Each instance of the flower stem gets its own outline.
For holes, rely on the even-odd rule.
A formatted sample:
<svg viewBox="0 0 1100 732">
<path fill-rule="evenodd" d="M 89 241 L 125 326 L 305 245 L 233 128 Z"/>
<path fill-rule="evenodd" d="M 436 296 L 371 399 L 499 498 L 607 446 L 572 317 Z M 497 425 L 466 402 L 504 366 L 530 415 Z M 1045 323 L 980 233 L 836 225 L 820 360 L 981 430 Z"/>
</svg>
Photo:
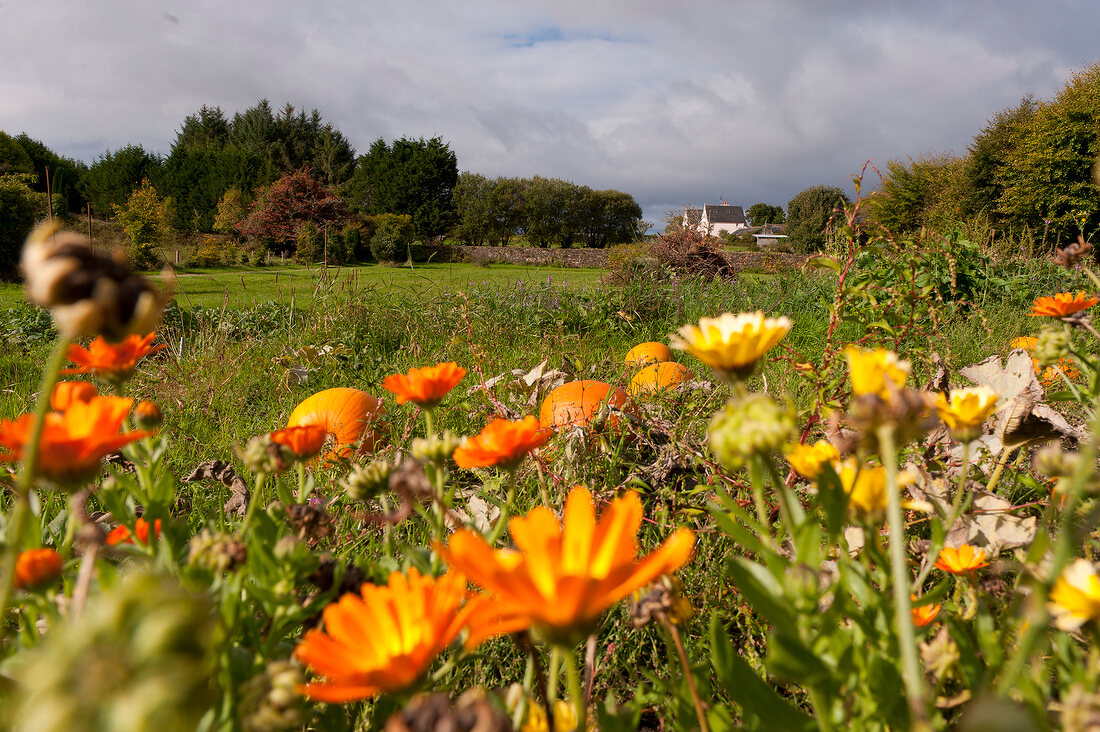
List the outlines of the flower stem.
<svg viewBox="0 0 1100 732">
<path fill-rule="evenodd" d="M 577 723 L 574 729 L 578 732 L 584 732 L 586 728 L 587 702 L 582 690 L 577 664 L 576 655 L 569 649 L 564 649 L 565 668 L 570 697 L 571 697 L 576 711 Z"/>
<path fill-rule="evenodd" d="M 700 728 L 700 732 L 710 732 L 702 702 L 695 684 L 691 667 L 679 633 L 674 623 L 670 621 L 664 612 L 659 612 L 658 618 L 671 637 L 679 658 Z"/>
<path fill-rule="evenodd" d="M 489 546 L 494 546 L 500 538 L 507 523 L 509 516 L 510 508 L 515 498 L 516 484 L 515 471 L 514 469 L 509 472 L 509 483 L 507 491 L 505 503 L 501 509 L 501 513 L 495 526 L 486 540 Z"/>
<path fill-rule="evenodd" d="M 258 505 L 263 500 L 263 496 L 267 475 L 264 473 L 257 473 L 255 484 L 244 520 L 242 531 L 246 532 L 250 525 L 250 523 Z"/>
<path fill-rule="evenodd" d="M 921 670 L 918 657 L 909 596 L 910 580 L 905 553 L 904 521 L 897 479 L 897 462 L 892 425 L 885 425 L 877 429 L 881 457 L 886 473 L 886 487 L 888 500 L 887 513 L 891 583 L 895 608 L 895 624 L 897 628 L 903 674 L 912 721 L 912 729 L 929 729 Z"/>
<path fill-rule="evenodd" d="M 551 713 L 557 698 L 557 693 L 560 674 L 561 656 L 561 647 L 555 644 L 551 648 L 547 686 L 547 702 Z"/>
<path fill-rule="evenodd" d="M 296 464 L 298 483 L 298 503 L 306 503 L 308 496 L 306 489 L 306 467 L 304 461 L 299 460 Z"/>
</svg>

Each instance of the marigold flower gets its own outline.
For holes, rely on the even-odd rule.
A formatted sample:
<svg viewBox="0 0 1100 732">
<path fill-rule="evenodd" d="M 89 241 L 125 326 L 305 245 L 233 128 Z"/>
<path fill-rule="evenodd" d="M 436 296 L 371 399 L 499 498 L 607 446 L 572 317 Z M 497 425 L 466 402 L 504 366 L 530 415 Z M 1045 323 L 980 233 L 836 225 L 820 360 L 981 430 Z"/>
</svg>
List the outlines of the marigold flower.
<svg viewBox="0 0 1100 732">
<path fill-rule="evenodd" d="M 864 350 L 850 345 L 845 351 L 849 367 L 853 393 L 857 395 L 874 394 L 889 402 L 891 393 L 902 388 L 906 382 L 911 368 L 908 361 L 900 360 L 894 352 L 884 349 Z"/>
<path fill-rule="evenodd" d="M 92 373 L 111 382 L 122 382 L 130 377 L 140 359 L 164 349 L 166 345 L 151 346 L 156 334 L 150 333 L 143 337 L 135 334 L 126 337 L 118 343 L 110 343 L 101 336 L 93 340 L 87 349 L 75 344 L 69 346 L 66 357 L 79 367 L 61 370 L 61 374 L 83 374 Z"/>
<path fill-rule="evenodd" d="M 323 447 L 328 434 L 326 428 L 320 425 L 302 425 L 278 430 L 270 433 L 271 441 L 287 448 L 300 459 L 308 459 L 318 454 Z"/>
<path fill-rule="evenodd" d="M 1085 559 L 1077 558 L 1065 568 L 1052 589 L 1049 598 L 1048 609 L 1052 615 L 1055 626 L 1062 630 L 1071 631 L 1076 630 L 1089 621 L 1100 620 L 1100 579 L 1093 564 Z"/>
<path fill-rule="evenodd" d="M 766 318 L 761 310 L 750 313 L 731 314 L 727 312 L 716 318 L 701 317 L 698 325 L 689 324 L 682 327 L 669 338 L 673 348 L 687 351 L 719 372 L 725 372 L 735 378 L 745 378 L 750 374 L 757 361 L 783 338 L 791 328 L 791 321 L 786 317 Z"/>
<path fill-rule="evenodd" d="M 132 405 L 133 399 L 108 396 L 98 396 L 86 402 L 74 402 L 63 412 L 50 412 L 46 414 L 36 462 L 36 474 L 62 487 L 90 479 L 98 472 L 101 459 L 126 445 L 153 433 L 146 431 L 120 432 Z M 9 451 L 0 455 L 0 461 L 21 461 L 33 427 L 34 415 L 24 414 L 16 420 L 0 420 L 0 444 Z"/>
<path fill-rule="evenodd" d="M 1065 317 L 1091 307 L 1100 302 L 1100 298 L 1090 296 L 1084 291 L 1079 291 L 1075 294 L 1068 292 L 1058 293 L 1054 295 L 1037 298 L 1034 302 L 1029 316 Z"/>
<path fill-rule="evenodd" d="M 985 550 L 966 544 L 955 547 L 947 547 L 941 550 L 934 564 L 935 567 L 953 574 L 965 574 L 989 565 Z"/>
<path fill-rule="evenodd" d="M 1055 364 L 1044 369 L 1039 360 L 1033 356 L 1039 340 L 1032 336 L 1021 336 L 1010 341 L 1010 348 L 1017 349 L 1023 349 L 1032 355 L 1033 368 L 1043 386 L 1049 387 L 1062 380 L 1055 367 L 1059 368 L 1072 382 L 1081 379 L 1081 373 L 1069 359 L 1062 359 Z"/>
<path fill-rule="evenodd" d="M 58 411 L 65 411 L 73 402 L 87 402 L 98 395 L 97 389 L 92 383 L 85 381 L 61 381 L 56 383 L 50 397 L 50 404 L 52 409 Z"/>
<path fill-rule="evenodd" d="M 951 390 L 949 397 L 939 392 L 936 398 L 936 410 L 940 418 L 952 433 L 960 440 L 971 440 L 978 436 L 982 425 L 994 411 L 999 397 L 996 391 L 986 385 Z"/>
<path fill-rule="evenodd" d="M 299 687 L 299 691 L 311 700 L 338 703 L 368 698 L 383 692 L 396 691 L 410 686 L 426 671 L 434 658 L 454 640 L 479 602 L 462 604 L 467 595 L 465 577 L 452 571 L 441 578 L 424 577 L 414 568 L 410 568 L 407 578 L 399 572 L 391 573 L 387 586 L 364 584 L 359 594 L 349 593 L 324 609 L 323 615 L 325 630 L 310 630 L 295 649 L 294 656 L 322 679 Z"/>
<path fill-rule="evenodd" d="M 125 543 L 134 545 L 136 537 L 137 542 L 147 546 L 158 538 L 161 530 L 161 519 L 156 519 L 152 526 L 152 539 L 150 539 L 150 525 L 142 518 L 138 518 L 135 523 L 133 531 L 123 525 L 117 527 L 107 534 L 106 544 L 112 546 Z"/>
<path fill-rule="evenodd" d="M 499 466 L 507 470 L 513 470 L 528 453 L 546 443 L 553 434 L 553 430 L 540 428 L 539 418 L 529 415 L 522 420 L 514 421 L 499 418 L 493 420 L 477 435 L 469 438 L 455 450 L 453 456 L 457 465 L 464 468 Z"/>
<path fill-rule="evenodd" d="M 673 572 L 689 559 L 695 536 L 689 529 L 679 529 L 651 554 L 638 561 L 637 532 L 643 517 L 641 501 L 633 491 L 612 501 L 597 523 L 592 495 L 580 485 L 569 493 L 561 523 L 549 508 L 540 505 L 525 516 L 512 518 L 509 523 L 510 536 L 518 549 L 493 550 L 480 534 L 464 529 L 454 532 L 447 547 L 436 546 L 444 560 L 491 594 L 493 598 L 473 613 L 467 647 L 473 647 L 488 637 L 532 627 L 545 638 L 555 642 L 570 642 L 579 633 L 588 632 L 602 611 L 658 577 Z"/>
<path fill-rule="evenodd" d="M 432 367 L 413 368 L 406 374 L 396 374 L 387 376 L 383 381 L 383 387 L 394 394 L 399 405 L 411 401 L 424 409 L 430 409 L 437 405 L 442 399 L 466 374 L 466 370 L 453 362 L 445 362 Z"/>
<path fill-rule="evenodd" d="M 913 622 L 916 627 L 924 627 L 933 622 L 938 615 L 942 608 L 942 604 L 929 603 L 924 605 L 912 607 L 911 612 Z M 920 599 L 915 595 L 910 594 L 910 600 L 914 602 Z"/>
<path fill-rule="evenodd" d="M 16 588 L 25 589 L 32 589 L 49 583 L 61 575 L 63 561 L 59 553 L 52 548 L 38 548 L 24 551 L 20 553 L 16 561 L 14 584 Z"/>
<path fill-rule="evenodd" d="M 163 420 L 163 415 L 159 407 L 153 402 L 149 400 L 140 400 L 134 408 L 133 416 L 135 424 L 142 429 L 150 429 L 159 426 Z"/>
<path fill-rule="evenodd" d="M 825 440 L 820 440 L 811 445 L 800 444 L 793 447 L 786 456 L 791 468 L 806 479 L 813 481 L 817 479 L 826 464 L 834 463 L 840 460 L 840 454 L 836 447 Z"/>
</svg>

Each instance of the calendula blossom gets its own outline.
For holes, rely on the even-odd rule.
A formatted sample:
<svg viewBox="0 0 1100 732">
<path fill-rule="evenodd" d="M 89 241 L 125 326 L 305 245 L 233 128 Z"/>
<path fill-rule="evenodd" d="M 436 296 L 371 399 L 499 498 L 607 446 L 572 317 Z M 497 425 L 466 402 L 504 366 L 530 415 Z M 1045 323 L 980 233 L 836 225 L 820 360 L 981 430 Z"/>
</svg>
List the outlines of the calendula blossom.
<svg viewBox="0 0 1100 732">
<path fill-rule="evenodd" d="M 465 468 L 499 466 L 507 470 L 513 470 L 529 452 L 546 443 L 553 434 L 553 430 L 541 428 L 539 418 L 529 415 L 522 420 L 514 421 L 503 419 L 493 419 L 478 435 L 469 438 L 454 450 L 453 456 L 457 465 Z"/>
<path fill-rule="evenodd" d="M 938 615 L 942 608 L 942 604 L 930 603 L 911 607 L 911 614 L 913 622 L 916 627 L 924 627 L 933 622 Z M 914 595 L 910 595 L 910 600 L 915 603 L 920 599 Z"/>
<path fill-rule="evenodd" d="M 120 544 L 134 544 L 135 540 L 139 543 L 148 546 L 159 537 L 161 529 L 161 519 L 156 519 L 152 525 L 152 534 L 150 538 L 150 524 L 143 518 L 137 518 L 132 532 L 127 526 L 120 525 L 107 534 L 106 543 L 109 547 Z"/>
<path fill-rule="evenodd" d="M 1091 307 L 1100 301 L 1097 297 L 1088 295 L 1085 291 L 1079 291 L 1075 294 L 1068 292 L 1058 293 L 1054 295 L 1037 298 L 1033 303 L 1032 309 L 1029 316 L 1038 316 L 1064 317 Z"/>
<path fill-rule="evenodd" d="M 466 375 L 466 370 L 453 362 L 445 362 L 432 367 L 413 368 L 406 374 L 396 374 L 387 376 L 383 381 L 383 387 L 394 394 L 399 405 L 410 401 L 425 409 L 430 409 L 436 406 L 442 399 Z"/>
<path fill-rule="evenodd" d="M 716 318 L 701 318 L 697 325 L 689 324 L 682 327 L 670 339 L 672 348 L 687 351 L 717 371 L 738 378 L 745 378 L 750 374 L 757 361 L 786 335 L 792 327 L 788 317 L 766 318 L 762 311 L 748 313 L 724 313 Z"/>
<path fill-rule="evenodd" d="M 561 523 L 549 508 L 540 505 L 525 516 L 510 519 L 508 532 L 518 549 L 493 549 L 480 534 L 464 529 L 455 532 L 446 546 L 436 545 L 445 562 L 465 574 L 492 597 L 470 619 L 471 632 L 466 645 L 472 647 L 489 637 L 533 627 L 536 633 L 555 643 L 568 643 L 591 630 L 600 612 L 661 576 L 673 572 L 689 559 L 695 536 L 689 529 L 679 529 L 651 554 L 639 560 L 636 534 L 642 521 L 642 503 L 634 492 L 612 500 L 597 523 L 592 495 L 580 485 L 570 491 Z"/>
<path fill-rule="evenodd" d="M 825 465 L 840 461 L 840 454 L 836 447 L 825 440 L 819 440 L 812 445 L 800 444 L 793 447 L 786 455 L 788 461 L 792 469 L 805 478 L 812 481 L 817 479 Z"/>
<path fill-rule="evenodd" d="M 940 418 L 956 438 L 964 441 L 973 439 L 979 435 L 982 425 L 995 410 L 999 395 L 990 386 L 982 385 L 981 386 L 952 390 L 949 396 L 939 393 L 936 398 L 936 411 Z"/>
<path fill-rule="evenodd" d="M 78 401 L 71 403 L 64 412 L 47 412 L 36 460 L 36 474 L 58 486 L 71 486 L 94 476 L 98 471 L 103 457 L 117 451 L 123 446 L 151 434 L 143 430 L 120 432 L 133 403 L 133 399 L 107 396 L 97 396 L 86 402 Z M 33 427 L 34 415 L 26 414 L 15 420 L 0 420 L 0 444 L 8 451 L 0 455 L 0 461 L 21 461 Z"/>
<path fill-rule="evenodd" d="M 117 343 L 111 343 L 101 336 L 93 340 L 87 348 L 74 344 L 69 346 L 66 357 L 78 367 L 62 370 L 61 374 L 94 374 L 109 381 L 116 383 L 126 380 L 131 376 L 139 360 L 164 349 L 166 345 L 151 346 L 156 333 L 150 333 L 143 337 L 135 334 L 127 336 Z"/>
<path fill-rule="evenodd" d="M 1062 630 L 1071 631 L 1077 630 L 1086 623 L 1100 620 L 1100 579 L 1093 564 L 1085 559 L 1077 558 L 1067 566 L 1057 580 L 1049 595 L 1048 609 L 1052 616 L 1055 626 Z"/>
<path fill-rule="evenodd" d="M 324 630 L 310 629 L 294 651 L 294 656 L 321 678 L 298 688 L 311 701 L 344 702 L 368 698 L 384 692 L 398 691 L 409 687 L 423 675 L 435 657 L 456 638 L 479 602 L 464 603 L 467 595 L 465 577 L 453 571 L 438 579 L 421 575 L 412 567 L 407 577 L 399 572 L 391 573 L 387 585 L 364 584 L 359 593 L 348 593 L 323 610 Z"/>
<path fill-rule="evenodd" d="M 328 433 L 324 426 L 316 425 L 302 425 L 278 430 L 270 433 L 270 441 L 288 448 L 300 460 L 308 459 L 318 454 L 324 445 Z"/>
<path fill-rule="evenodd" d="M 38 548 L 24 551 L 19 554 L 16 562 L 14 586 L 21 589 L 32 589 L 46 584 L 53 581 L 61 575 L 63 562 L 59 553 L 52 548 Z"/>
<path fill-rule="evenodd" d="M 953 574 L 964 574 L 988 566 L 986 551 L 968 544 L 964 544 L 957 547 L 947 547 L 941 550 L 933 566 Z"/>
<path fill-rule="evenodd" d="M 886 509 L 888 502 L 885 467 L 879 465 L 865 464 L 861 466 L 854 458 L 848 458 L 833 465 L 843 489 L 849 496 L 848 511 L 856 521 L 862 523 L 874 523 L 880 520 Z M 912 483 L 913 476 L 905 471 L 900 471 L 897 476 L 898 487 Z"/>
<path fill-rule="evenodd" d="M 51 409 L 58 411 L 65 411 L 73 402 L 87 402 L 98 395 L 97 389 L 92 383 L 85 381 L 61 381 L 56 383 L 51 394 L 50 401 Z"/>
<path fill-rule="evenodd" d="M 858 396 L 872 394 L 889 401 L 891 393 L 901 389 L 905 384 L 911 369 L 909 362 L 899 359 L 895 353 L 886 349 L 864 350 L 850 345 L 845 351 L 849 367 L 853 393 Z"/>
</svg>

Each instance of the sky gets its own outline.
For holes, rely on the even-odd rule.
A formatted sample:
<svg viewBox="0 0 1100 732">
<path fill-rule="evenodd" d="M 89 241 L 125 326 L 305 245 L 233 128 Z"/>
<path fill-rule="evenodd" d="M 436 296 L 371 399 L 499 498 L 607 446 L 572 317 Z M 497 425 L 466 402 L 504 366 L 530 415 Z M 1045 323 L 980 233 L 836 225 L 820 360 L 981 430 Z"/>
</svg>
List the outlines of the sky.
<svg viewBox="0 0 1100 732">
<path fill-rule="evenodd" d="M 868 161 L 883 170 L 889 160 L 952 152 L 960 154 L 991 117 L 1029 94 L 1047 100 L 1057 93 L 1073 72 L 1099 60 L 1100 3 L 1089 0 L 830 0 L 725 1 L 721 0 L 251 0 L 67 0 L 0 0 L 0 131 L 28 134 L 63 155 L 90 162 L 106 151 L 132 144 L 166 155 L 184 118 L 204 105 L 221 107 L 228 117 L 266 97 L 276 109 L 286 103 L 317 110 L 363 153 L 375 139 L 442 137 L 456 153 L 459 169 L 495 176 L 546 176 L 631 193 L 654 224 L 672 210 L 725 200 L 746 207 L 757 202 L 783 206 L 804 187 L 833 184 L 855 197 L 853 179 Z M 868 167 L 863 190 L 875 188 L 879 177 Z"/>
</svg>

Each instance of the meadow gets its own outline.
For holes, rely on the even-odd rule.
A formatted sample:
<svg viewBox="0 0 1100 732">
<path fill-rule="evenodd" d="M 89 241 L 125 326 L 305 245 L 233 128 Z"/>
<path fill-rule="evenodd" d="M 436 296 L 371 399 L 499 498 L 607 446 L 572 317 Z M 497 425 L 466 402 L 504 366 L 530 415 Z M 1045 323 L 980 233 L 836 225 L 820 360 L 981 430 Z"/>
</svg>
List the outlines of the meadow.
<svg viewBox="0 0 1100 732">
<path fill-rule="evenodd" d="M 603 272 L 454 265 L 201 273 L 183 277 L 155 332 L 162 349 L 141 359 L 127 380 L 95 384 L 159 407 L 157 432 L 125 447 L 128 464 L 83 480 L 93 491 L 37 485 L 23 546 L 57 548 L 65 564 L 45 590 L 17 587 L 5 624 L 11 681 L 24 697 L 8 712 L 22 729 L 91 729 L 121 718 L 163 719 L 167 729 L 382 729 L 432 729 L 427 719 L 481 720 L 487 729 L 573 729 L 580 714 L 600 729 L 946 728 L 984 709 L 998 717 L 1019 712 L 1038 730 L 1096 673 L 1092 636 L 1051 630 L 1030 598 L 1049 595 L 1057 577 L 1033 572 L 1047 549 L 984 529 L 993 569 L 936 575 L 922 553 L 966 543 L 949 537 L 995 498 L 1009 501 L 1009 517 L 1045 522 L 1056 565 L 1089 548 L 1096 515 L 1088 488 L 1094 457 L 1062 469 L 1068 506 L 1060 509 L 1030 463 L 1029 440 L 995 454 L 988 439 L 929 438 L 929 409 L 909 390 L 963 387 L 959 371 L 990 356 L 1009 357 L 1012 338 L 1037 332 L 1034 299 L 1087 284 L 1086 276 L 1034 261 L 991 264 L 966 282 L 954 272 L 929 277 L 936 253 L 897 255 L 913 265 L 883 272 L 884 253 L 853 245 L 820 266 L 714 281 L 671 272 L 607 285 Z M 691 556 L 670 581 L 643 582 L 617 595 L 594 578 L 584 591 L 538 584 L 582 569 L 530 569 L 540 590 L 592 606 L 585 620 L 482 618 L 489 611 L 470 594 L 467 639 L 489 627 L 480 646 L 432 637 L 454 617 L 412 618 L 419 581 L 460 564 L 473 588 L 487 561 L 464 560 L 457 539 L 523 549 L 532 563 L 553 544 L 545 520 L 583 526 L 583 495 L 593 495 L 597 514 L 627 516 L 626 494 L 638 495 L 637 545 L 665 561 L 692 534 Z M 778 340 L 746 364 L 707 366 L 713 353 L 698 343 L 672 356 L 692 373 L 685 383 L 653 393 L 630 385 L 640 366 L 625 363 L 626 352 L 716 315 L 755 312 L 790 319 Z M 357 388 L 381 400 L 382 416 L 370 424 L 374 451 L 328 462 L 298 459 L 271 441 L 303 401 L 320 391 Z M 552 388 L 576 380 L 597 380 L 632 393 L 504 462 L 469 466 L 459 445 L 498 417 L 536 416 Z M 0 416 L 11 420 L 33 408 L 40 378 L 54 360 L 57 333 L 45 311 L 18 302 L 19 290 L 0 291 Z M 1092 414 L 1091 352 L 1076 327 L 1070 339 L 1081 382 L 1047 392 L 1076 429 Z M 830 436 L 864 464 L 855 479 L 839 459 L 809 476 L 790 451 Z M 465 374 L 430 398 L 394 387 L 393 377 L 452 362 Z M 894 352 L 908 364 L 871 390 L 851 375 L 853 343 L 880 368 Z M 394 594 L 395 612 L 356 610 L 340 596 L 366 582 Z M 902 514 L 898 475 L 915 461 L 924 471 Z M 227 478 L 182 480 L 215 459 L 229 464 L 241 482 Z M 100 523 L 147 537 L 113 543 L 87 538 Z M 342 668 L 323 659 L 340 655 L 321 628 L 344 644 L 364 643 Z M 908 616 L 934 604 L 940 620 L 911 627 Z M 594 558 L 612 530 L 602 523 L 588 532 Z M 881 506 L 865 495 L 864 476 L 881 476 Z M 250 496 L 239 514 L 225 506 L 242 483 Z M 934 488 L 946 481 L 963 487 L 942 506 Z M 497 608 L 519 606 L 487 578 Z M 9 516 L 20 502 L 19 482 L 7 494 Z M 393 624 L 375 643 L 366 628 Z M 1005 426 L 985 429 L 1009 445 Z M 384 657 L 378 679 L 366 659 Z M 442 609 L 452 595 L 428 595 Z"/>
</svg>

